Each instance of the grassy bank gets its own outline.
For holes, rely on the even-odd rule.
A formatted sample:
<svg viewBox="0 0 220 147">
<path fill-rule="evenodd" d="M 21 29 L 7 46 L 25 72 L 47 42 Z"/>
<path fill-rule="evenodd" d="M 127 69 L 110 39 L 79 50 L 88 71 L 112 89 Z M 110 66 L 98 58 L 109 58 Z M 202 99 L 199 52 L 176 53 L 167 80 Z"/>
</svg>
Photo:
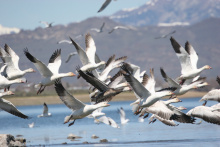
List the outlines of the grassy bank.
<svg viewBox="0 0 220 147">
<path fill-rule="evenodd" d="M 44 102 L 48 104 L 61 104 L 63 103 L 57 95 L 55 96 L 45 96 L 27 97 L 15 97 L 5 98 L 12 102 L 15 106 L 30 105 L 42 105 Z M 113 101 L 135 101 L 136 99 L 132 91 L 127 93 L 122 93 L 113 98 L 112 102 Z M 192 91 L 178 97 L 179 98 L 186 98 L 197 97 L 201 97 L 207 93 L 205 92 L 200 92 Z M 89 95 L 87 94 L 74 94 L 74 98 L 75 97 L 80 100 L 84 102 L 89 102 Z"/>
</svg>

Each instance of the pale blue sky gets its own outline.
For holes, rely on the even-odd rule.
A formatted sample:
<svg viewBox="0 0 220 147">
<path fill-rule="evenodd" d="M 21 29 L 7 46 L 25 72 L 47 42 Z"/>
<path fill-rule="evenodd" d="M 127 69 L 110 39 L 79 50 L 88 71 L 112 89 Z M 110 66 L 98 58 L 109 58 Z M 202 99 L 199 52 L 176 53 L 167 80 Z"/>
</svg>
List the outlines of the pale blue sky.
<svg viewBox="0 0 220 147">
<path fill-rule="evenodd" d="M 98 10 L 101 6 L 105 0 L 0 0 L 1 7 L 0 10 L 0 24 L 6 27 L 14 27 L 22 29 L 34 29 L 39 26 L 43 27 L 45 26 L 38 21 L 43 21 L 54 22 L 54 25 L 58 24 L 62 24 L 64 25 L 72 22 L 81 21 L 89 17 L 108 16 L 124 8 L 131 8 L 140 6 L 144 4 L 150 0 L 119 0 L 115 1 L 113 0 L 107 8 L 101 12 L 97 13 Z"/>
</svg>

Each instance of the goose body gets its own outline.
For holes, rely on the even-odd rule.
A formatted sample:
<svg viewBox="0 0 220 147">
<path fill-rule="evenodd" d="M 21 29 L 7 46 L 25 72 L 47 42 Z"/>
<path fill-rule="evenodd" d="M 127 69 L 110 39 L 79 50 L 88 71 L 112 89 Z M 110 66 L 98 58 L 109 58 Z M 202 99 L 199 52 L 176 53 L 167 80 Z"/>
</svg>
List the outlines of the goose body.
<svg viewBox="0 0 220 147">
<path fill-rule="evenodd" d="M 37 116 L 39 117 L 48 117 L 52 116 L 52 114 L 48 112 L 48 107 L 46 103 L 44 103 L 43 107 L 44 105 L 43 109 L 43 113 L 40 115 Z"/>
<path fill-rule="evenodd" d="M 100 60 L 98 56 L 96 54 L 96 48 L 95 43 L 93 39 L 89 33 L 88 34 L 87 33 L 85 37 L 86 47 L 86 51 L 82 50 L 84 49 L 78 45 L 75 41 L 70 38 L 70 41 L 71 39 L 73 45 L 74 45 L 76 49 L 80 59 L 83 65 L 81 68 L 82 71 L 93 70 L 97 68 L 101 68 L 105 63 L 105 62 Z"/>
<path fill-rule="evenodd" d="M 179 78 L 180 80 L 185 79 L 190 79 L 195 77 L 199 75 L 203 70 L 207 69 L 211 69 L 212 68 L 208 65 L 206 65 L 200 68 L 197 68 L 198 56 L 196 52 L 190 43 L 187 41 L 184 48 L 172 37 L 171 36 L 170 40 L 174 50 L 176 53 L 176 54 L 180 61 L 181 67 L 181 76 Z"/>
<path fill-rule="evenodd" d="M 75 76 L 76 75 L 71 72 L 65 73 L 60 73 L 58 72 L 61 64 L 61 48 L 60 50 L 56 50 L 52 55 L 49 61 L 48 67 L 42 62 L 33 56 L 29 53 L 28 49 L 26 49 L 25 48 L 24 53 L 29 60 L 33 63 L 38 70 L 42 76 L 42 78 L 41 82 L 37 85 L 39 87 L 40 85 L 40 88 L 37 93 L 37 94 L 42 92 L 45 88 L 47 86 L 54 84 L 54 82 L 55 80 L 60 78 L 67 77 Z"/>
<path fill-rule="evenodd" d="M 68 123 L 70 121 L 74 121 L 68 125 L 70 126 L 73 125 L 76 119 L 81 119 L 89 115 L 94 111 L 99 108 L 104 107 L 106 107 L 110 105 L 106 102 L 102 102 L 95 105 L 89 105 L 85 104 L 79 100 L 74 97 L 66 91 L 60 82 L 61 81 L 57 81 L 55 84 L 55 89 L 57 93 L 60 98 L 68 108 L 72 110 L 72 112 L 70 116 L 66 116 L 64 120 L 64 123 Z"/>
<path fill-rule="evenodd" d="M 2 67 L 1 72 L 2 70 L 2 75 L 4 75 L 8 80 L 12 80 L 16 79 L 21 78 L 27 73 L 35 72 L 35 70 L 31 68 L 23 70 L 22 71 L 19 67 L 19 60 L 20 58 L 6 43 L 3 50 L 3 48 L 0 48 L 1 57 L 4 63 L 5 63 L 4 67 Z"/>
</svg>

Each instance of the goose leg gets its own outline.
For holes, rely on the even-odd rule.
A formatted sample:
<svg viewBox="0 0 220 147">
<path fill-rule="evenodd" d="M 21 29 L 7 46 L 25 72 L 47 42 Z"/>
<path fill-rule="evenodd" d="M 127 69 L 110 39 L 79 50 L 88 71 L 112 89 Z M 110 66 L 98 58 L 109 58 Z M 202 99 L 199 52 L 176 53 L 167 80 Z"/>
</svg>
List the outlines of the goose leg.
<svg viewBox="0 0 220 147">
<path fill-rule="evenodd" d="M 37 92 L 37 94 L 39 94 L 41 90 L 42 86 L 43 87 L 42 84 Z"/>
<path fill-rule="evenodd" d="M 67 126 L 69 127 L 74 124 L 75 120 L 74 118 L 74 121 Z"/>
<path fill-rule="evenodd" d="M 40 90 L 40 92 L 41 94 L 44 90 L 46 86 L 44 86 L 43 89 Z"/>
<path fill-rule="evenodd" d="M 149 115 L 149 113 L 147 113 L 144 117 L 144 119 L 148 117 Z"/>
</svg>

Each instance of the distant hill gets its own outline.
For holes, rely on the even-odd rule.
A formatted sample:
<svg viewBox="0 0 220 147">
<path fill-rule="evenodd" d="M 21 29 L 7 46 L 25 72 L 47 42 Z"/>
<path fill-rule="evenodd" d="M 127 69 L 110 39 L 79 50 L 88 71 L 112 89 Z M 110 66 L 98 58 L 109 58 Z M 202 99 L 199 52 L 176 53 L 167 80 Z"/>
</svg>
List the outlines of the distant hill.
<svg viewBox="0 0 220 147">
<path fill-rule="evenodd" d="M 185 25 L 194 24 L 211 17 L 215 17 L 219 18 L 220 16 L 220 0 L 151 0 L 146 3 L 146 4 L 134 9 L 128 9 L 122 10 L 113 14 L 110 18 L 118 22 L 128 25 L 142 26 L 151 25 L 162 25 L 166 24 L 175 25 L 173 24 L 180 25 Z"/>
<path fill-rule="evenodd" d="M 220 19 L 214 18 L 210 18 L 190 26 L 184 26 L 161 27 L 155 26 L 137 27 L 136 30 L 116 30 L 111 34 L 107 34 L 114 26 L 123 24 L 117 23 L 110 19 L 106 18 L 90 18 L 78 23 L 72 23 L 66 26 L 61 25 L 57 25 L 51 28 L 37 28 L 34 30 L 21 30 L 21 32 L 17 34 L 4 35 L 0 36 L 0 45 L 2 48 L 6 42 L 21 58 L 20 65 L 22 69 L 30 67 L 35 68 L 33 64 L 27 59 L 23 53 L 23 49 L 27 47 L 29 49 L 30 53 L 47 64 L 52 53 L 57 49 L 62 48 L 62 59 L 64 62 L 70 52 L 76 51 L 73 45 L 67 44 L 57 44 L 57 41 L 64 39 L 69 39 L 69 36 L 73 38 L 80 34 L 84 34 L 84 36 L 74 40 L 84 48 L 85 48 L 85 43 L 84 39 L 85 33 L 90 32 L 95 41 L 97 48 L 97 52 L 101 59 L 106 61 L 111 55 L 116 54 L 116 57 L 128 56 L 127 62 L 130 62 L 140 66 L 142 70 L 147 70 L 148 74 L 150 68 L 154 68 L 156 76 L 161 80 L 163 80 L 158 69 L 162 66 L 170 77 L 177 77 L 180 73 L 180 64 L 170 43 L 169 37 L 161 39 L 155 39 L 155 37 L 168 33 L 176 29 L 176 33 L 172 35 L 183 47 L 187 40 L 193 45 L 199 56 L 198 68 L 207 64 L 214 68 L 211 70 L 204 71 L 202 75 L 208 76 L 210 78 L 214 78 L 218 75 L 220 75 L 220 49 L 220 26 L 219 28 Z M 73 71 L 75 74 L 75 69 L 77 65 L 81 65 L 79 59 L 76 55 L 69 63 L 62 62 L 60 72 L 66 72 Z M 39 72 L 31 74 L 27 74 L 27 79 L 32 82 L 38 82 L 40 76 Z M 89 30 L 93 27 L 99 28 L 105 21 L 104 33 L 99 33 Z M 66 78 L 70 84 L 76 80 L 76 78 Z M 84 81 L 81 79 L 77 81 Z"/>
</svg>

